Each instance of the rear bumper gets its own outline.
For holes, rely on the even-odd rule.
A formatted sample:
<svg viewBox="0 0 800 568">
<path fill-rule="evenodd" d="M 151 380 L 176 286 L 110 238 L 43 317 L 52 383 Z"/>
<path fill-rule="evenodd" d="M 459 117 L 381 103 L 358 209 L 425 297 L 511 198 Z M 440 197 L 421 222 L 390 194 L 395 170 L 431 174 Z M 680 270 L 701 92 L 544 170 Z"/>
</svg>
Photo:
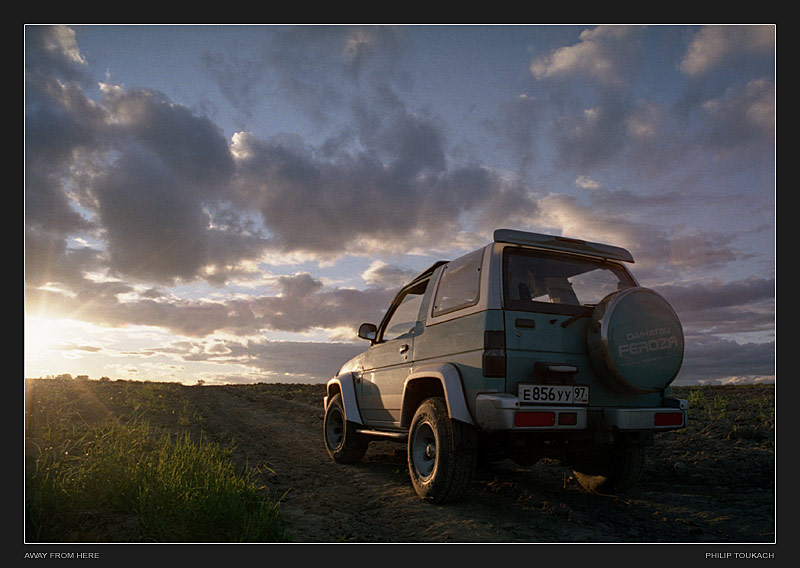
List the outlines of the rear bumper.
<svg viewBox="0 0 800 568">
<path fill-rule="evenodd" d="M 475 421 L 479 427 L 488 432 L 509 430 L 516 431 L 559 431 L 586 430 L 588 421 L 588 408 L 580 406 L 554 406 L 521 404 L 519 398 L 513 395 L 498 393 L 487 393 L 476 396 Z M 660 431 L 686 428 L 688 416 L 688 401 L 674 399 L 664 399 L 665 406 L 656 408 L 602 408 L 603 419 L 607 426 L 620 431 Z"/>
</svg>

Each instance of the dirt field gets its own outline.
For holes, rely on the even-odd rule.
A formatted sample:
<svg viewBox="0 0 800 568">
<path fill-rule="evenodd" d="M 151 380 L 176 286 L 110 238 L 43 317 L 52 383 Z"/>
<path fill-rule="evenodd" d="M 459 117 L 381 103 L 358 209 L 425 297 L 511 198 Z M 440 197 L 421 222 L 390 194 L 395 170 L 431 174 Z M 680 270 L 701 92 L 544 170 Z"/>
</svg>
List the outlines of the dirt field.
<svg viewBox="0 0 800 568">
<path fill-rule="evenodd" d="M 265 385 L 192 387 L 185 389 L 192 404 L 201 412 L 204 432 L 221 440 L 235 439 L 241 458 L 262 469 L 265 484 L 281 499 L 281 508 L 294 542 L 311 543 L 347 542 L 378 543 L 775 543 L 774 392 L 771 386 L 709 387 L 694 395 L 688 431 L 660 434 L 649 452 L 644 481 L 636 489 L 617 497 L 585 493 L 567 469 L 546 460 L 526 469 L 507 461 L 482 467 L 465 502 L 436 507 L 418 500 L 409 481 L 404 446 L 391 442 L 372 442 L 364 461 L 356 465 L 337 465 L 328 457 L 322 442 L 322 385 Z M 688 396 L 689 391 L 677 391 L 678 396 Z"/>
<path fill-rule="evenodd" d="M 391 442 L 372 442 L 363 462 L 353 465 L 336 465 L 327 454 L 322 441 L 324 385 L 259 384 L 232 386 L 196 386 L 172 388 L 154 416 L 159 427 L 200 429 L 208 439 L 234 444 L 239 461 L 258 470 L 260 480 L 277 499 L 293 543 L 577 543 L 762 544 L 775 543 L 775 502 L 774 389 L 771 385 L 672 389 L 675 395 L 691 400 L 689 429 L 659 435 L 649 451 L 644 480 L 640 485 L 622 496 L 595 495 L 581 489 L 569 470 L 549 460 L 524 469 L 508 461 L 482 466 L 465 501 L 441 507 L 424 503 L 416 496 L 408 477 L 405 446 Z M 69 397 L 86 413 L 101 399 L 118 401 L 124 388 L 127 396 L 136 396 L 136 383 L 72 380 Z M 29 403 L 58 381 L 36 381 L 25 393 Z M 101 412 L 123 412 L 106 401 Z M 37 419 L 29 408 L 26 420 Z"/>
</svg>

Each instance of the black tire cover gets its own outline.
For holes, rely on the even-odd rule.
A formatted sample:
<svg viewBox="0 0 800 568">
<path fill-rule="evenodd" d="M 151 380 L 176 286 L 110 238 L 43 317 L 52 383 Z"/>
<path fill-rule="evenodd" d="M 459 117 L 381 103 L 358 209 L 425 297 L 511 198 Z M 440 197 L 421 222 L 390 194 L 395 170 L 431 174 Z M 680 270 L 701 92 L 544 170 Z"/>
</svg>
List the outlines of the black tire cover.
<svg viewBox="0 0 800 568">
<path fill-rule="evenodd" d="M 644 393 L 661 391 L 675 379 L 683 362 L 684 350 L 684 335 L 678 316 L 667 301 L 655 291 L 646 288 L 634 287 L 615 292 L 605 298 L 594 308 L 588 328 L 587 339 L 591 361 L 595 369 L 608 385 L 618 391 L 633 393 Z"/>
</svg>

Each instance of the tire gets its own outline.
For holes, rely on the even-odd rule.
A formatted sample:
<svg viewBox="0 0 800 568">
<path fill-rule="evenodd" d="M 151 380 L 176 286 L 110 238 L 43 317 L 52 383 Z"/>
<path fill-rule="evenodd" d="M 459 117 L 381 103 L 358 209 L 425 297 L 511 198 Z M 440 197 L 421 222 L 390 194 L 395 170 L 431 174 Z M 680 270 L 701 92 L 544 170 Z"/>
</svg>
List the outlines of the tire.
<svg viewBox="0 0 800 568">
<path fill-rule="evenodd" d="M 417 493 L 423 500 L 433 503 L 444 503 L 456 501 L 462 498 L 472 481 L 475 471 L 477 459 L 477 435 L 469 425 L 450 419 L 445 402 L 441 397 L 425 399 L 414 415 L 409 431 L 408 446 L 408 466 L 412 483 Z"/>
<path fill-rule="evenodd" d="M 577 464 L 573 471 L 580 485 L 588 491 L 595 493 L 613 494 L 625 492 L 634 487 L 640 481 L 644 468 L 645 451 L 643 447 L 637 444 L 629 443 L 618 443 L 608 447 L 608 452 L 604 455 L 587 458 Z"/>
<path fill-rule="evenodd" d="M 329 400 L 324 417 L 323 436 L 326 448 L 330 456 L 338 463 L 354 463 L 360 461 L 366 452 L 368 445 L 368 440 L 357 432 L 355 424 L 347 421 L 341 395 L 337 393 Z"/>
</svg>

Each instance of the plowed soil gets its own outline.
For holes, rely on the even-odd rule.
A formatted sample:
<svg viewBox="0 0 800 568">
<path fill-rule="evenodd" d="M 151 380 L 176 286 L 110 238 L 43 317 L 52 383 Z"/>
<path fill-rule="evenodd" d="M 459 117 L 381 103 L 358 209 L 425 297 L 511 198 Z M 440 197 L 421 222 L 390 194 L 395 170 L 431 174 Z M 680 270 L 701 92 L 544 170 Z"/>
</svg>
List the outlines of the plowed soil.
<svg viewBox="0 0 800 568">
<path fill-rule="evenodd" d="M 637 487 L 619 496 L 591 494 L 580 487 L 569 469 L 546 459 L 529 468 L 507 461 L 481 466 L 465 501 L 441 507 L 424 503 L 416 496 L 408 477 L 405 446 L 392 442 L 372 442 L 363 462 L 353 465 L 335 464 L 327 454 L 322 441 L 324 385 L 259 384 L 255 385 L 186 387 L 183 391 L 202 417 L 199 423 L 207 436 L 236 444 L 238 458 L 257 468 L 273 496 L 280 497 L 280 507 L 293 542 L 306 543 L 775 543 L 774 388 L 762 385 L 673 389 L 673 393 L 693 401 L 688 430 L 656 435 L 656 445 L 648 449 L 645 477 Z"/>
</svg>

